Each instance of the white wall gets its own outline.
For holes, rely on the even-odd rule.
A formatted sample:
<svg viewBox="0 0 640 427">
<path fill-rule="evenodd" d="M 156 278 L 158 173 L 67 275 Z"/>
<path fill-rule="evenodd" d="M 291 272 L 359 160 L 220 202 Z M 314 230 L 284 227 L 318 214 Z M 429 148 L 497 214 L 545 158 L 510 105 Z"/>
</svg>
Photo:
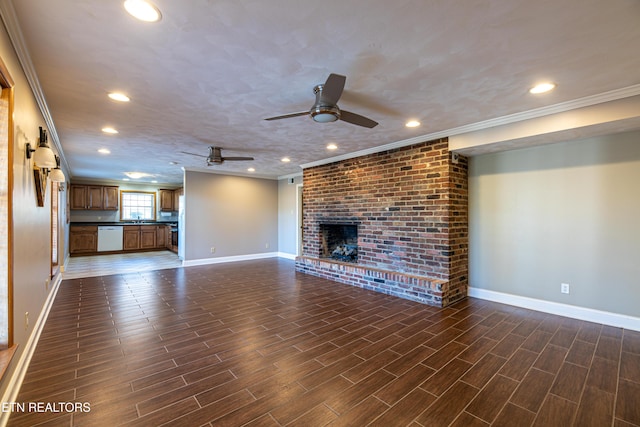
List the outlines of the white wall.
<svg viewBox="0 0 640 427">
<path fill-rule="evenodd" d="M 214 258 L 272 253 L 278 251 L 278 182 L 273 180 L 186 171 L 184 183 L 185 223 L 185 260 L 190 261 Z M 211 247 L 215 247 L 215 253 L 211 253 Z"/>
<path fill-rule="evenodd" d="M 470 159 L 469 181 L 470 253 L 470 287 L 582 307 L 640 318 L 640 132 L 633 132 L 478 156 Z M 560 293 L 560 283 L 570 283 L 570 295 Z"/>
</svg>

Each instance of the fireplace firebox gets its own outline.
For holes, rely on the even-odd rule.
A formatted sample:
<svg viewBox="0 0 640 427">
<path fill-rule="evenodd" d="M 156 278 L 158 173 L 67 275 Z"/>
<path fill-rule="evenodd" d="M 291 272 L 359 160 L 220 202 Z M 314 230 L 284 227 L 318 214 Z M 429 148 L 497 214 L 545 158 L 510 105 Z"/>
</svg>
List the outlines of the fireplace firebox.
<svg viewBox="0 0 640 427">
<path fill-rule="evenodd" d="M 320 225 L 321 251 L 321 258 L 328 258 L 350 262 L 357 262 L 358 256 L 358 228 L 356 224 L 341 224 L 325 223 Z"/>
</svg>

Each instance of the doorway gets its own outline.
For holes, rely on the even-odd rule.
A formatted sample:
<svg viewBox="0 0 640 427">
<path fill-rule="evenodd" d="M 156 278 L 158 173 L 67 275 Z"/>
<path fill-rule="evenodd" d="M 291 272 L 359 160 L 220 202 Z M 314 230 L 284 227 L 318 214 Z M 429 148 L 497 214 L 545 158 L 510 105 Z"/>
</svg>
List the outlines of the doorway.
<svg viewBox="0 0 640 427">
<path fill-rule="evenodd" d="M 13 288 L 12 267 L 13 262 L 11 249 L 13 244 L 12 215 L 12 199 L 13 177 L 12 167 L 13 163 L 13 81 L 3 61 L 0 59 L 0 169 L 3 169 L 0 173 L 0 233 L 3 237 L 0 241 L 0 296 L 0 350 L 13 346 Z"/>
<path fill-rule="evenodd" d="M 304 232 L 303 215 L 303 184 L 297 184 L 297 200 L 296 204 L 297 214 L 297 225 L 296 229 L 297 239 L 297 256 L 302 256 L 303 252 L 303 237 Z"/>
</svg>

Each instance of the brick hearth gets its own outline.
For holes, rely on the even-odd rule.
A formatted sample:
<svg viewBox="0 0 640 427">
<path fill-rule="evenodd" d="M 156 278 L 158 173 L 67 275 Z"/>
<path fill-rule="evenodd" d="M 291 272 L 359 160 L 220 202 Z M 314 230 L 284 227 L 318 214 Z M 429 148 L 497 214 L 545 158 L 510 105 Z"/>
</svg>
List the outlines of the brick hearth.
<svg viewBox="0 0 640 427">
<path fill-rule="evenodd" d="M 444 306 L 464 298 L 467 292 L 468 258 L 468 216 L 467 159 L 460 156 L 455 164 L 448 149 L 448 139 L 441 139 L 306 169 L 303 173 L 304 228 L 303 253 L 295 262 L 298 271 L 404 298 L 439 306 Z M 321 223 L 349 223 L 358 225 L 358 264 L 322 259 Z"/>
</svg>

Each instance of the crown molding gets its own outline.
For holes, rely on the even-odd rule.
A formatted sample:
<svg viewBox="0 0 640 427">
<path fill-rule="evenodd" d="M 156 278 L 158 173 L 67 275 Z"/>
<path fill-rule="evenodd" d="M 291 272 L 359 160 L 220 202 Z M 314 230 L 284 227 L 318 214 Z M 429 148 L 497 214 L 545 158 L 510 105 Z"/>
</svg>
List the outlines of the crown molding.
<svg viewBox="0 0 640 427">
<path fill-rule="evenodd" d="M 292 173 L 284 175 L 281 175 L 277 177 L 278 180 L 287 179 L 291 178 L 302 177 L 303 175 L 302 171 L 300 171 L 298 172 Z"/>
<path fill-rule="evenodd" d="M 234 176 L 238 177 L 255 179 L 272 180 L 277 180 L 278 178 L 274 176 L 255 173 L 246 172 L 222 171 L 211 169 L 205 169 L 194 167 L 182 167 L 185 172 L 194 172 L 206 174 L 211 174 L 223 176 Z"/>
<path fill-rule="evenodd" d="M 403 147 L 422 142 L 482 130 L 493 127 L 505 125 L 577 109 L 634 96 L 640 95 L 640 84 L 630 86 L 561 103 L 461 126 L 406 139 L 375 147 L 299 165 L 303 169 L 326 164 Z M 54 123 L 17 19 L 12 1 L 6 0 L 0 0 L 0 16 L 4 24 L 17 56 L 48 128 L 51 141 L 55 146 L 66 169 L 71 177 L 71 171 L 64 155 Z M 243 174 L 237 174 L 241 176 L 248 176 Z M 274 177 L 261 177 L 269 179 Z"/>
<path fill-rule="evenodd" d="M 462 134 L 524 121 L 560 113 L 640 95 L 640 84 L 635 85 L 548 106 L 487 120 L 406 139 L 375 147 L 300 165 L 304 169 L 358 157 L 407 146 L 419 143 Z"/>
<path fill-rule="evenodd" d="M 47 127 L 50 142 L 54 145 L 64 167 L 71 178 L 71 170 L 67 162 L 47 103 L 33 64 L 25 41 L 19 25 L 12 1 L 0 1 L 0 15 L 19 61 Z"/>
</svg>

